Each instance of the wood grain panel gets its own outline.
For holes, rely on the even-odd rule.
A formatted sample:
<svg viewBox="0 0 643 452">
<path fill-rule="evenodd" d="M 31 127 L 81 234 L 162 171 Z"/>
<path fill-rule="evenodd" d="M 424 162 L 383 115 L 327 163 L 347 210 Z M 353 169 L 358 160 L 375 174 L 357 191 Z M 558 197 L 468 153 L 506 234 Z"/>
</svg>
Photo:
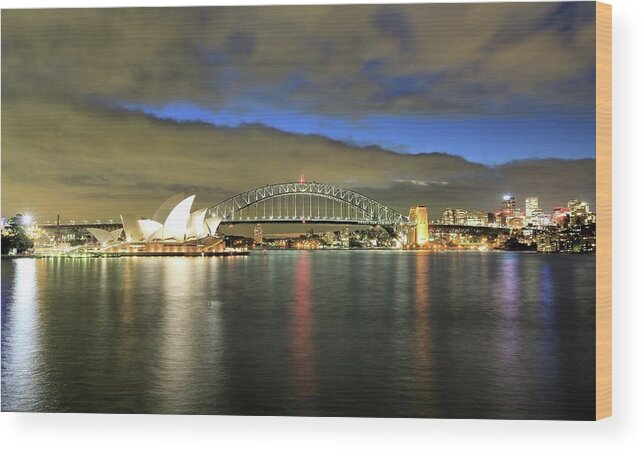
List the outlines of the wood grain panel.
<svg viewBox="0 0 643 452">
<path fill-rule="evenodd" d="M 596 144 L 597 240 L 596 265 L 597 278 L 596 295 L 596 420 L 611 416 L 612 412 L 612 250 L 612 206 L 611 202 L 612 170 L 611 154 L 612 150 L 612 57 L 611 53 L 612 39 L 612 14 L 611 5 L 597 2 L 596 7 Z"/>
</svg>

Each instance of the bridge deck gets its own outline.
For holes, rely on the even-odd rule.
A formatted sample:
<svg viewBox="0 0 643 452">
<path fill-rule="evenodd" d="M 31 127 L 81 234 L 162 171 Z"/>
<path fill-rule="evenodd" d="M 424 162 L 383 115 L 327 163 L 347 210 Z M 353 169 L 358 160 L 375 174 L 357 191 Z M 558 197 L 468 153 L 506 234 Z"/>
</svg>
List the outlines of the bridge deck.
<svg viewBox="0 0 643 452">
<path fill-rule="evenodd" d="M 259 223 L 266 224 L 299 224 L 303 223 L 308 224 L 342 224 L 378 226 L 378 223 L 374 221 L 351 219 L 325 218 L 262 218 L 259 217 L 255 218 L 231 219 L 226 219 L 221 222 L 221 224 L 255 224 Z"/>
</svg>

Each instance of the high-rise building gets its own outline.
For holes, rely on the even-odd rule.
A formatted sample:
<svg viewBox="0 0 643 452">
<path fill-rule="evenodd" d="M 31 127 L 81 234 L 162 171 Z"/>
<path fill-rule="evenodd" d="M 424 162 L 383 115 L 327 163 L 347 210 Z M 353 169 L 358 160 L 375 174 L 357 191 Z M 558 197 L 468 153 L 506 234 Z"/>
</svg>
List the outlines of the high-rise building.
<svg viewBox="0 0 643 452">
<path fill-rule="evenodd" d="M 502 205 L 502 213 L 509 216 L 513 215 L 515 212 L 515 199 L 513 196 L 509 195 L 505 195 L 503 196 Z"/>
<path fill-rule="evenodd" d="M 442 220 L 442 224 L 449 225 L 465 225 L 467 222 L 467 217 L 468 211 L 461 209 L 448 208 L 443 213 Z"/>
<path fill-rule="evenodd" d="M 591 213 L 589 204 L 586 202 L 582 202 L 577 199 L 572 199 L 567 202 L 570 218 L 572 224 L 582 224 L 586 223 L 587 219 Z"/>
<path fill-rule="evenodd" d="M 572 211 L 575 214 L 586 215 L 590 213 L 590 208 L 589 203 L 585 202 L 579 202 Z"/>
<path fill-rule="evenodd" d="M 580 208 L 581 202 L 577 199 L 572 199 L 568 201 L 567 206 L 568 210 L 573 214 L 576 210 L 579 206 Z"/>
<path fill-rule="evenodd" d="M 411 226 L 409 229 L 409 235 L 408 239 L 410 244 L 421 246 L 428 242 L 428 210 L 426 206 L 411 206 L 409 216 Z"/>
<path fill-rule="evenodd" d="M 451 208 L 447 208 L 443 213 L 442 218 L 442 224 L 448 225 L 452 225 L 455 224 L 455 209 Z"/>
<path fill-rule="evenodd" d="M 573 224 L 585 224 L 590 213 L 589 208 L 589 204 L 585 202 L 581 202 L 574 210 L 571 216 L 571 221 L 572 219 Z"/>
<path fill-rule="evenodd" d="M 462 209 L 455 209 L 455 224 L 460 225 L 464 225 L 466 224 L 467 216 L 467 211 Z"/>
<path fill-rule="evenodd" d="M 255 244 L 259 245 L 263 244 L 263 229 L 261 224 L 256 224 L 254 228 L 254 235 L 253 233 Z"/>
<path fill-rule="evenodd" d="M 535 216 L 536 211 L 539 209 L 539 198 L 537 197 L 527 197 L 525 200 L 525 213 L 526 217 L 528 220 Z"/>
</svg>

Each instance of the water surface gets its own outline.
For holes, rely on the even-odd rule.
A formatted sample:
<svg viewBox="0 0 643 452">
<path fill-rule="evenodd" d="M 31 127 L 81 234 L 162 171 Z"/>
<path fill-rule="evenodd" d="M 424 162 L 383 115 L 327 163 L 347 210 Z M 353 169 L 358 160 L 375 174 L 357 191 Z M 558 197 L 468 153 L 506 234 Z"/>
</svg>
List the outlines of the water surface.
<svg viewBox="0 0 643 452">
<path fill-rule="evenodd" d="M 516 253 L 433 253 L 390 251 L 271 251 L 246 257 L 55 259 L 2 259 L 2 411 L 20 411 L 415 417 L 580 419 L 594 418 L 595 356 L 595 256 Z"/>
</svg>

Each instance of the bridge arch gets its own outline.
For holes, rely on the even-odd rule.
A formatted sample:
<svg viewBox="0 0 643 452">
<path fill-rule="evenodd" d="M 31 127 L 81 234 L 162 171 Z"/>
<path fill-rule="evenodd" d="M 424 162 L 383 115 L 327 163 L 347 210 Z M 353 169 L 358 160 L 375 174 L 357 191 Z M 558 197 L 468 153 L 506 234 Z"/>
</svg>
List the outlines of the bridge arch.
<svg viewBox="0 0 643 452">
<path fill-rule="evenodd" d="M 208 209 L 206 216 L 225 223 L 243 223 L 298 222 L 379 225 L 387 229 L 397 228 L 409 224 L 409 218 L 373 199 L 352 190 L 315 182 L 288 182 L 258 187 L 235 195 Z"/>
</svg>

